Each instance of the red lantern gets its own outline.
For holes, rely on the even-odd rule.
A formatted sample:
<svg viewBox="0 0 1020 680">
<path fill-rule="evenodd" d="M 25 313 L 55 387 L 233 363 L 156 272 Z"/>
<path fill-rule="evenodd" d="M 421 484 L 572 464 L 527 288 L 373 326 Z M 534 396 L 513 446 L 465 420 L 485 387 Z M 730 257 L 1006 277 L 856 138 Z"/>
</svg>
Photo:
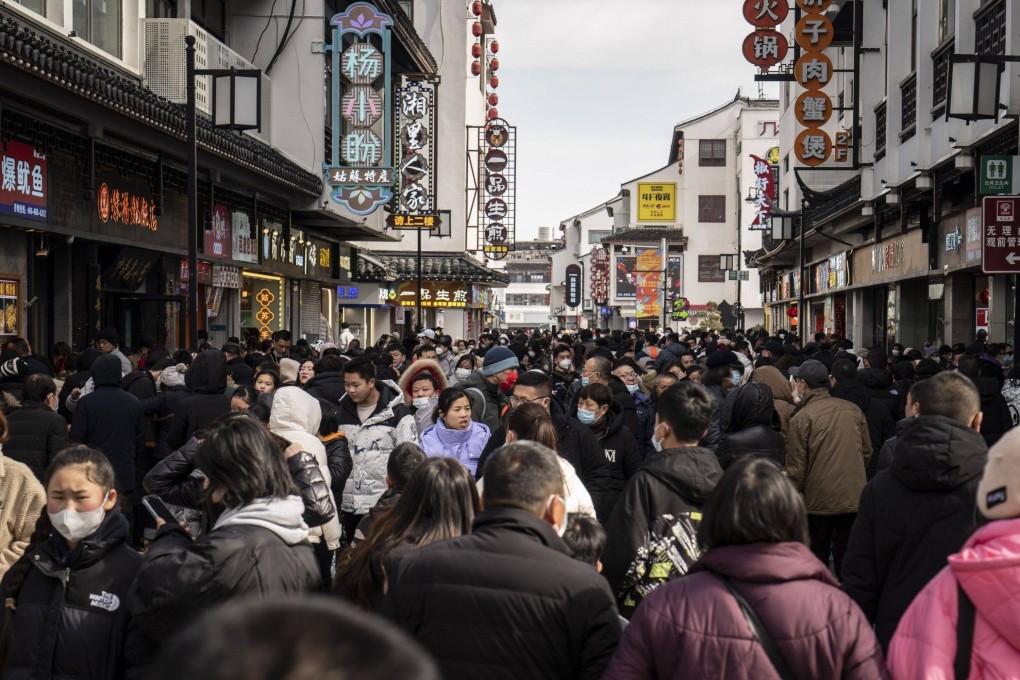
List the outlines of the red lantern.
<svg viewBox="0 0 1020 680">
<path fill-rule="evenodd" d="M 471 72 L 473 76 L 479 76 L 481 72 L 481 64 L 479 60 L 474 60 L 471 65 Z"/>
<path fill-rule="evenodd" d="M 489 67 L 490 71 L 494 72 L 499 69 L 499 62 L 498 58 L 494 57 L 489 61 Z"/>
<path fill-rule="evenodd" d="M 474 43 L 471 48 L 471 54 L 473 58 L 477 59 L 482 56 L 482 46 L 478 43 Z"/>
<path fill-rule="evenodd" d="M 480 1 L 473 1 L 471 7 L 471 11 L 474 16 L 481 16 L 483 9 L 483 3 Z"/>
<path fill-rule="evenodd" d="M 788 308 L 786 313 L 788 317 L 792 318 L 796 318 L 798 315 L 798 308 L 796 307 L 791 307 L 789 308 Z"/>
<path fill-rule="evenodd" d="M 475 21 L 472 27 L 472 33 L 475 37 L 479 37 L 483 34 L 484 30 L 481 22 Z"/>
<path fill-rule="evenodd" d="M 497 106 L 499 99 L 498 94 L 494 93 L 490 93 L 488 96 L 488 103 L 492 106 Z"/>
<path fill-rule="evenodd" d="M 489 84 L 492 89 L 497 89 L 499 84 L 499 79 L 497 75 L 491 74 Z"/>
<path fill-rule="evenodd" d="M 499 117 L 498 111 L 496 108 L 492 108 L 488 110 L 487 116 L 489 120 L 493 120 Z"/>
<path fill-rule="evenodd" d="M 489 44 L 489 51 L 493 54 L 498 53 L 499 49 L 499 44 L 497 40 L 493 39 Z"/>
</svg>

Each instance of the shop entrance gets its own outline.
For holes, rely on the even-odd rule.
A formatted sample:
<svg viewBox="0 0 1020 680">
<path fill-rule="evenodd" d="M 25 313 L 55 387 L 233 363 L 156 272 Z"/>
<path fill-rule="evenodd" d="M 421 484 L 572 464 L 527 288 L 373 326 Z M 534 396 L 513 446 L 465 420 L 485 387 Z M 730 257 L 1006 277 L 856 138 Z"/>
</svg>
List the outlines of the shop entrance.
<svg viewBox="0 0 1020 680">
<path fill-rule="evenodd" d="M 185 303 L 184 296 L 176 295 L 167 296 L 145 295 L 125 296 L 107 295 L 104 306 L 107 313 L 107 325 L 115 327 L 122 332 L 122 341 L 125 347 L 134 349 L 141 338 L 148 337 L 154 339 L 156 347 L 178 348 L 186 346 L 184 315 Z"/>
</svg>

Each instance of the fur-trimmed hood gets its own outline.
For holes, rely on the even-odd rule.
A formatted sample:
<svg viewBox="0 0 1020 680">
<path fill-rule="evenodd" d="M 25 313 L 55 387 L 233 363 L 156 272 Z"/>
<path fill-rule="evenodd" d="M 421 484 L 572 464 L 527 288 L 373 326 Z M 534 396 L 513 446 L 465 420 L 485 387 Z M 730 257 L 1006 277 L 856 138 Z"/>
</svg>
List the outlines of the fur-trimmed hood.
<svg viewBox="0 0 1020 680">
<path fill-rule="evenodd" d="M 448 388 L 449 384 L 447 377 L 443 369 L 438 362 L 434 360 L 423 359 L 415 362 L 404 371 L 400 376 L 398 384 L 401 389 L 408 397 L 412 397 L 412 387 L 413 379 L 423 372 L 427 372 L 435 379 L 438 386 L 437 393 L 442 391 Z"/>
</svg>

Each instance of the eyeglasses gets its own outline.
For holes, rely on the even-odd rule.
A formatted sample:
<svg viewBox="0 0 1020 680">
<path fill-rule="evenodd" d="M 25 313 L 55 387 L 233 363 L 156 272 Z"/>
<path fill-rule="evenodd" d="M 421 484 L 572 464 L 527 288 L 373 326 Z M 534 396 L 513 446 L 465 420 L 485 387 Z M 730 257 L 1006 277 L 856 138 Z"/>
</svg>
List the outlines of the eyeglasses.
<svg viewBox="0 0 1020 680">
<path fill-rule="evenodd" d="M 511 405 L 516 406 L 526 402 L 530 402 L 539 401 L 545 397 L 538 397 L 530 399 L 516 395 L 512 395 L 510 400 Z"/>
<path fill-rule="evenodd" d="M 624 373 L 617 373 L 617 377 L 623 380 L 627 380 L 637 378 L 637 374 L 632 371 Z"/>
</svg>

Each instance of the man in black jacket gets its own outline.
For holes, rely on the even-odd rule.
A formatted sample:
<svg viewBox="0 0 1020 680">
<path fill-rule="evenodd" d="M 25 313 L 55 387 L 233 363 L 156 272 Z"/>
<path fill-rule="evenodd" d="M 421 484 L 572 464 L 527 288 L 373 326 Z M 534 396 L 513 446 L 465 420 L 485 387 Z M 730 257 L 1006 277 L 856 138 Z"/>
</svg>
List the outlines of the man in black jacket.
<svg viewBox="0 0 1020 680">
<path fill-rule="evenodd" d="M 185 383 L 192 392 L 191 396 L 180 402 L 174 410 L 173 420 L 166 438 L 166 443 L 169 451 L 178 450 L 199 430 L 204 428 L 221 415 L 230 411 L 230 396 L 225 394 L 227 383 L 227 368 L 225 355 L 220 350 L 208 349 L 198 354 L 185 375 Z"/>
<path fill-rule="evenodd" d="M 54 455 L 69 444 L 66 422 L 63 417 L 52 411 L 57 402 L 56 386 L 52 378 L 43 374 L 32 374 L 26 379 L 23 389 L 23 400 L 22 407 L 8 416 L 9 440 L 4 444 L 3 455 L 27 466 L 42 483 L 46 468 Z"/>
<path fill-rule="evenodd" d="M 840 359 L 835 361 L 831 367 L 831 376 L 833 383 L 830 393 L 832 397 L 849 401 L 861 409 L 867 422 L 873 452 L 880 451 L 885 441 L 895 435 L 895 422 L 887 407 L 878 400 L 870 396 L 867 389 L 858 381 L 858 370 L 856 364 L 848 359 Z M 873 456 L 868 465 L 873 470 L 877 463 L 877 456 Z"/>
<path fill-rule="evenodd" d="M 865 368 L 859 370 L 857 378 L 861 384 L 872 398 L 876 400 L 888 410 L 894 423 L 898 417 L 900 402 L 906 396 L 898 394 L 893 381 L 892 373 L 888 369 L 887 355 L 883 349 L 877 347 L 868 350 L 863 359 Z"/>
<path fill-rule="evenodd" d="M 898 438 L 891 467 L 875 476 L 865 487 L 842 566 L 843 586 L 876 628 L 876 634 L 883 647 L 887 647 L 899 621 L 914 597 L 945 566 L 947 556 L 959 550 L 973 529 L 976 491 L 987 459 L 987 446 L 979 432 L 982 418 L 977 391 L 966 377 L 956 372 L 942 372 L 923 382 L 916 394 L 919 414 Z"/>
<path fill-rule="evenodd" d="M 244 358 L 244 351 L 239 343 L 231 342 L 227 342 L 222 348 L 227 364 L 227 368 L 230 375 L 235 384 L 239 386 L 253 384 L 254 378 L 254 369 L 248 365 Z"/>
<path fill-rule="evenodd" d="M 535 442 L 517 442 L 500 448 L 490 458 L 485 479 L 484 511 L 477 516 L 469 535 L 431 544 L 406 556 L 396 577 L 391 583 L 383 611 L 434 655 L 446 680 L 474 678 L 517 680 L 524 678 L 570 678 L 595 680 L 602 675 L 620 638 L 620 626 L 610 589 L 593 568 L 570 557 L 570 551 L 559 537 L 567 525 L 562 476 L 553 451 Z"/>
</svg>

